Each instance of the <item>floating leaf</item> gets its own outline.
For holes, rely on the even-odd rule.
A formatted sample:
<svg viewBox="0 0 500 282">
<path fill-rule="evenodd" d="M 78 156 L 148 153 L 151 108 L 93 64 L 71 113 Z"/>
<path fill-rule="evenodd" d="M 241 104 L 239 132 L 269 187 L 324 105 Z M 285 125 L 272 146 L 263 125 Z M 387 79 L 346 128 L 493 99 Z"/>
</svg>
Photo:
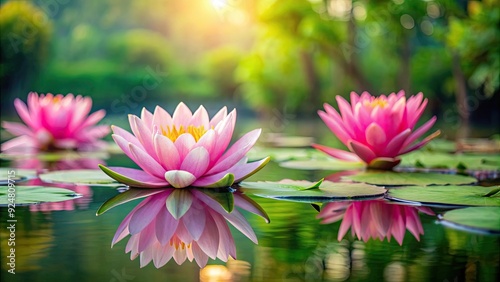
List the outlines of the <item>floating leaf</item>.
<svg viewBox="0 0 500 282">
<path fill-rule="evenodd" d="M 418 185 L 422 186 L 431 185 L 445 185 L 452 184 L 456 185 L 463 184 L 469 184 L 477 182 L 476 178 L 466 176 L 451 174 L 425 173 L 401 172 L 395 172 L 391 171 L 387 172 L 383 171 L 365 171 L 354 175 L 342 177 L 350 181 L 367 183 L 377 185 L 405 186 L 410 185 Z"/>
<path fill-rule="evenodd" d="M 51 187 L 33 186 L 15 186 L 15 192 L 9 191 L 9 186 L 2 186 L 0 189 L 0 206 L 7 206 L 11 204 L 15 203 L 16 206 L 20 205 L 24 205 L 35 204 L 46 202 L 57 202 L 69 200 L 79 197 L 75 192 L 67 189 Z M 13 194 L 15 198 L 9 197 Z"/>
<path fill-rule="evenodd" d="M 443 216 L 440 216 L 441 222 L 446 225 L 451 227 L 476 231 L 500 234 L 500 207 L 470 207 L 468 208 L 458 209 L 446 212 Z"/>
<path fill-rule="evenodd" d="M 306 148 L 274 148 L 262 147 L 254 146 L 247 154 L 248 160 L 259 160 L 265 157 L 270 156 L 273 161 L 278 162 L 282 162 L 290 160 L 305 160 L 318 157 L 323 157 L 325 160 L 327 157 L 322 155 L 322 153 L 314 149 Z"/>
<path fill-rule="evenodd" d="M 43 162 L 54 162 L 64 160 L 93 159 L 106 159 L 110 156 L 107 152 L 101 151 L 85 152 L 71 151 L 67 151 L 47 152 L 41 152 L 30 154 L 20 154 L 10 153 L 6 154 L 4 153 L 0 154 L 0 158 L 10 160 L 15 160 L 36 159 Z"/>
<path fill-rule="evenodd" d="M 103 185 L 112 184 L 112 186 L 116 186 L 121 185 L 113 179 L 100 170 L 83 169 L 81 170 L 64 170 L 48 172 L 40 175 L 40 179 L 45 182 L 50 183 L 67 183 L 74 184 L 97 185 Z"/>
<path fill-rule="evenodd" d="M 326 159 L 328 160 L 320 159 L 312 159 L 308 160 L 297 160 L 284 162 L 279 165 L 287 168 L 297 169 L 310 170 L 348 170 L 353 169 L 364 168 L 364 164 L 360 162 L 351 162 L 334 159 Z"/>
<path fill-rule="evenodd" d="M 500 155 L 491 154 L 487 155 L 481 154 L 450 154 L 435 152 L 416 151 L 402 156 L 401 166 L 406 167 L 438 168 L 465 170 L 467 169 L 472 170 L 493 170 L 497 171 L 500 170 Z"/>
<path fill-rule="evenodd" d="M 128 190 L 113 197 L 109 199 L 100 206 L 96 213 L 97 216 L 102 214 L 114 207 L 129 202 L 133 200 L 142 198 L 146 197 L 165 191 L 165 189 L 147 189 L 133 188 L 129 188 Z"/>
<path fill-rule="evenodd" d="M 279 199 L 286 199 L 296 201 L 313 203 L 316 202 L 325 202 L 334 200 L 338 200 L 366 198 L 380 197 L 385 194 L 386 189 L 372 185 L 356 183 L 337 183 L 328 181 L 318 182 L 283 180 L 278 182 L 245 182 L 241 183 L 239 189 L 244 192 L 254 194 L 263 197 Z M 320 182 L 319 188 L 314 187 Z"/>
<path fill-rule="evenodd" d="M 492 190 L 492 187 L 472 186 L 410 186 L 404 187 L 390 189 L 388 193 L 388 198 L 392 200 L 402 201 L 420 205 L 436 205 L 441 206 L 445 205 L 460 206 L 500 206 L 500 195 L 496 194 L 488 197 L 484 197 Z"/>
<path fill-rule="evenodd" d="M 35 178 L 37 173 L 36 170 L 23 169 L 11 168 L 0 168 L 0 185 L 8 185 L 9 183 L 13 184 L 30 179 Z"/>
</svg>

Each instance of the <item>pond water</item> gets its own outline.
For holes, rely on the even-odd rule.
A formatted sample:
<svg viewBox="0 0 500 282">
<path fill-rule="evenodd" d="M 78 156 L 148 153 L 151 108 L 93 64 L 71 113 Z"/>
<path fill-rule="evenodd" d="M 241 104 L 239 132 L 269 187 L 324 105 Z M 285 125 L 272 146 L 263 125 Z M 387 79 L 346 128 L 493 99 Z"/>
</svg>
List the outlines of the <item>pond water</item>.
<svg viewBox="0 0 500 282">
<path fill-rule="evenodd" d="M 371 208 L 373 212 L 364 214 L 366 220 L 360 222 L 357 232 L 366 238 L 359 239 L 348 230 L 339 241 L 338 234 L 342 227 L 342 216 L 330 219 L 331 223 L 324 224 L 317 209 L 312 204 L 271 199 L 248 195 L 267 212 L 271 222 L 267 224 L 264 219 L 249 212 L 241 211 L 257 235 L 258 245 L 254 243 L 234 227 L 230 227 L 236 246 L 237 260 L 222 261 L 209 259 L 206 268 L 202 269 L 194 262 L 186 261 L 179 266 L 173 259 L 158 269 L 151 263 L 141 268 L 139 258 L 132 260 L 125 250 L 128 238 L 111 247 L 111 242 L 121 221 L 141 200 L 134 200 L 118 206 L 97 217 L 96 212 L 104 202 L 120 193 L 115 187 L 101 186 L 78 186 L 75 191 L 84 197 L 60 203 L 48 203 L 32 206 L 17 206 L 15 210 L 16 225 L 15 230 L 15 275 L 9 274 L 8 257 L 10 251 L 7 244 L 10 233 L 8 219 L 9 213 L 5 207 L 0 208 L 1 262 L 1 281 L 226 281 L 475 281 L 496 281 L 500 274 L 500 236 L 453 229 L 440 224 L 437 216 L 443 209 L 418 208 L 414 206 L 396 206 L 375 201 Z M 284 168 L 275 162 L 271 162 L 262 170 L 247 181 L 276 181 L 287 178 L 315 181 L 328 176 L 332 172 L 313 170 L 299 170 Z M 390 241 L 372 223 L 385 221 L 378 216 L 385 215 L 395 220 L 394 209 L 405 210 L 407 225 L 394 232 Z M 122 155 L 113 154 L 106 161 L 107 165 L 133 167 L 133 163 Z M 330 207 L 333 214 L 338 213 L 346 218 L 351 203 Z M 7 162 L 2 163 L 2 167 L 26 166 L 27 160 L 16 164 Z M 322 211 L 331 204 L 324 203 L 321 207 Z M 400 239 L 395 233 L 404 234 Z"/>
</svg>

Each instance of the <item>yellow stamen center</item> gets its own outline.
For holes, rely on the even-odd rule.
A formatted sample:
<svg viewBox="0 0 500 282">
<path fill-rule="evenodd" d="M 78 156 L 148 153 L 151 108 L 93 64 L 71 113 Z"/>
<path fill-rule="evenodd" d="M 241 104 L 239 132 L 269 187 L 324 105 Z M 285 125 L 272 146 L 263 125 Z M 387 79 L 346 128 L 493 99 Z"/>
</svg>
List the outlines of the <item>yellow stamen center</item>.
<svg viewBox="0 0 500 282">
<path fill-rule="evenodd" d="M 364 105 L 373 108 L 377 107 L 377 106 L 381 108 L 385 108 L 388 104 L 387 100 L 386 99 L 376 98 L 375 99 L 370 102 L 371 101 L 364 101 Z"/>
<path fill-rule="evenodd" d="M 183 242 L 176 238 L 170 240 L 170 246 L 174 246 L 176 250 L 182 249 L 181 250 L 192 248 L 191 247 L 191 243 L 187 244 L 187 245 Z"/>
<path fill-rule="evenodd" d="M 185 133 L 187 133 L 191 134 L 194 138 L 196 142 L 208 131 L 203 127 L 205 126 L 196 126 L 190 125 L 186 127 L 182 126 L 181 125 L 178 129 L 176 126 L 168 127 L 165 129 L 162 128 L 162 134 L 174 142 L 179 136 Z"/>
</svg>

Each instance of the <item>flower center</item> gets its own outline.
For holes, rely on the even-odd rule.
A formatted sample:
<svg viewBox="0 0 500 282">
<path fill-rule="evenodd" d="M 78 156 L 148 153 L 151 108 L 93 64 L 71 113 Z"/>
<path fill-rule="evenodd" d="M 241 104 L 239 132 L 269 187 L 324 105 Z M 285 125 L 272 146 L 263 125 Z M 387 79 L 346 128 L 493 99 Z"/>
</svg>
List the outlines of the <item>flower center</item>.
<svg viewBox="0 0 500 282">
<path fill-rule="evenodd" d="M 379 97 L 380 98 L 376 98 L 371 101 L 365 101 L 364 104 L 366 106 L 368 106 L 372 108 L 378 107 L 377 106 L 381 108 L 385 108 L 388 104 L 387 100 Z"/>
<path fill-rule="evenodd" d="M 60 96 L 56 96 L 52 99 L 52 103 L 55 104 L 59 104 L 61 101 L 62 100 Z"/>
<path fill-rule="evenodd" d="M 187 133 L 191 134 L 194 138 L 196 142 L 208 131 L 203 127 L 205 126 L 196 126 L 190 125 L 186 127 L 182 126 L 181 125 L 178 129 L 176 126 L 168 127 L 167 125 L 166 129 L 162 129 L 162 134 L 168 138 L 173 142 L 181 135 L 185 133 Z"/>
</svg>

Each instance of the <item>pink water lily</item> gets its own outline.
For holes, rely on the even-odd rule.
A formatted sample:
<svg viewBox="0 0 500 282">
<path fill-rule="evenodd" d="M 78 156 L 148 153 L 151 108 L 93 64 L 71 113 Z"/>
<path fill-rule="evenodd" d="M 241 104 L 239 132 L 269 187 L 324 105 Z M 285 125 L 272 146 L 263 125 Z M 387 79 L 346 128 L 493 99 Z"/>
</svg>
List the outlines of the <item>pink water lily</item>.
<svg viewBox="0 0 500 282">
<path fill-rule="evenodd" d="M 383 241 L 385 237 L 390 241 L 392 236 L 401 246 L 407 229 L 418 241 L 424 232 L 418 212 L 420 211 L 429 215 L 434 215 L 434 213 L 429 207 L 416 207 L 393 204 L 380 200 L 372 200 L 368 201 L 348 202 L 332 202 L 325 205 L 316 217 L 322 219 L 321 223 L 326 224 L 336 222 L 342 219 L 337 238 L 340 242 L 350 228 L 352 236 L 356 236 L 360 240 L 366 242 L 371 238 Z"/>
<path fill-rule="evenodd" d="M 2 126 L 9 132 L 17 137 L 2 144 L 2 151 L 11 151 L 31 149 L 36 150 L 77 149 L 86 149 L 98 147 L 106 144 L 99 140 L 110 132 L 108 126 L 95 126 L 105 115 L 105 110 L 100 110 L 89 115 L 92 105 L 92 101 L 90 97 L 75 96 L 72 94 L 65 95 L 41 94 L 40 96 L 34 92 L 28 94 L 27 105 L 19 99 L 15 100 L 14 105 L 21 119 L 25 123 L 7 122 L 2 122 Z"/>
<path fill-rule="evenodd" d="M 127 215 L 118 228 L 112 242 L 112 246 L 130 234 L 131 236 L 126 246 L 126 253 L 131 252 L 131 260 L 140 256 L 140 266 L 143 267 L 152 261 L 157 268 L 161 267 L 173 258 L 178 265 L 182 264 L 187 258 L 190 262 L 194 259 L 199 266 L 203 267 L 207 264 L 208 258 L 226 261 L 230 258 L 236 258 L 236 249 L 234 240 L 226 220 L 252 241 L 257 244 L 257 238 L 252 228 L 243 216 L 236 208 L 229 212 L 224 209 L 218 202 L 197 189 L 169 189 L 157 189 L 158 193 L 149 196 L 138 205 Z M 234 206 L 238 207 L 261 216 L 267 220 L 268 218 L 264 211 L 253 201 L 242 194 L 234 193 Z"/>
<path fill-rule="evenodd" d="M 415 130 L 415 126 L 422 115 L 427 104 L 427 99 L 423 99 L 422 93 L 412 96 L 407 100 L 404 91 L 375 97 L 364 91 L 361 96 L 351 91 L 350 104 L 341 96 L 336 97 L 339 108 L 340 114 L 329 104 L 324 104 L 325 111 L 318 110 L 318 114 L 329 128 L 349 150 L 350 152 L 313 143 L 313 147 L 341 160 L 354 161 L 363 161 L 369 168 L 390 169 L 400 163 L 399 156 L 418 149 L 440 134 L 439 130 L 419 142 L 416 141 L 435 124 L 436 116 L 432 118 Z"/>
<path fill-rule="evenodd" d="M 236 109 L 227 114 L 227 108 L 223 108 L 210 120 L 207 112 L 202 105 L 193 114 L 184 103 L 179 103 L 172 116 L 158 105 L 153 113 L 143 108 L 140 118 L 134 115 L 129 115 L 130 126 L 133 134 L 117 126 L 112 126 L 113 133 L 112 137 L 125 154 L 135 162 L 142 170 L 129 168 L 100 166 L 103 171 L 116 180 L 133 187 L 153 188 L 166 187 L 184 188 L 189 186 L 202 187 L 226 187 L 239 182 L 261 169 L 269 161 L 269 157 L 256 162 L 248 163 L 245 156 L 260 136 L 261 130 L 257 129 L 247 133 L 227 149 L 232 137 L 236 119 Z"/>
</svg>

